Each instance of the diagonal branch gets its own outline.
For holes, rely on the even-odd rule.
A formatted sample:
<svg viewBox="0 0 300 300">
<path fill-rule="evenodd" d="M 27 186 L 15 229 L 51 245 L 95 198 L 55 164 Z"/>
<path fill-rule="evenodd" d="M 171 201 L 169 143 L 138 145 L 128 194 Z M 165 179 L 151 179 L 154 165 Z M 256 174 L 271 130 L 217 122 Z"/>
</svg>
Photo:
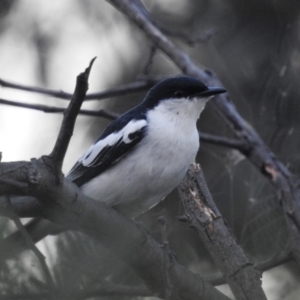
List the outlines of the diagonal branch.
<svg viewBox="0 0 300 300">
<path fill-rule="evenodd" d="M 41 266 L 41 268 L 44 274 L 46 281 L 51 292 L 55 291 L 55 286 L 50 272 L 45 260 L 46 260 L 45 256 L 42 254 L 31 239 L 30 235 L 28 233 L 21 222 L 18 216 L 14 211 L 12 206 L 11 205 L 9 196 L 6 197 L 10 211 L 9 214 L 9 218 L 12 219 L 21 234 L 24 238 L 28 246 L 36 256 Z"/>
<path fill-rule="evenodd" d="M 259 300 L 266 300 L 266 297 L 261 286 L 261 273 L 254 269 L 253 263 L 238 244 L 216 206 L 208 189 L 201 169 L 199 165 L 193 163 L 190 167 L 185 178 L 178 188 L 183 203 L 185 208 L 185 212 L 188 222 L 196 231 L 216 264 L 222 272 L 224 277 L 231 288 L 233 293 L 237 299 L 242 300 L 254 299 Z"/>
<path fill-rule="evenodd" d="M 236 136 L 249 146 L 248 150 L 243 153 L 258 169 L 261 173 L 267 177 L 277 192 L 284 212 L 289 233 L 289 237 L 293 255 L 300 266 L 300 190 L 289 171 L 276 157 L 264 143 L 255 131 L 240 115 L 233 104 L 226 95 L 222 94 L 215 97 L 213 102 L 216 110 L 220 112 L 226 122 L 231 128 Z M 202 70 L 193 63 L 190 57 L 166 36 L 162 32 L 156 25 L 148 19 L 147 14 L 141 12 L 141 8 L 128 0 L 110 0 L 108 1 L 124 14 L 148 36 L 150 40 L 172 60 L 178 67 L 184 73 L 198 78 L 208 85 L 213 85 L 222 86 L 220 82 L 212 72 Z"/>
<path fill-rule="evenodd" d="M 64 114 L 64 118 L 61 127 L 56 143 L 52 152 L 49 157 L 52 159 L 58 170 L 61 170 L 64 158 L 74 129 L 76 119 L 80 110 L 80 108 L 85 98 L 86 93 L 88 88 L 88 79 L 92 65 L 96 58 L 94 58 L 90 63 L 89 67 L 82 73 L 77 77 L 77 81 L 75 90 L 73 96 L 69 105 L 67 109 Z"/>
</svg>

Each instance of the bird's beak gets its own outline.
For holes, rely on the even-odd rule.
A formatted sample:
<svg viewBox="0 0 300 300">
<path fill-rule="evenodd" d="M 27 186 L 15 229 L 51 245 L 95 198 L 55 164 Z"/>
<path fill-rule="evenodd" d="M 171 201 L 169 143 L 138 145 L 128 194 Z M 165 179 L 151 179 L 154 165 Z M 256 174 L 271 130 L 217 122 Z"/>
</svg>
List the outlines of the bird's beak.
<svg viewBox="0 0 300 300">
<path fill-rule="evenodd" d="M 227 92 L 226 90 L 222 88 L 212 87 L 208 87 L 208 89 L 202 92 L 197 95 L 199 97 L 207 97 L 223 93 Z"/>
</svg>

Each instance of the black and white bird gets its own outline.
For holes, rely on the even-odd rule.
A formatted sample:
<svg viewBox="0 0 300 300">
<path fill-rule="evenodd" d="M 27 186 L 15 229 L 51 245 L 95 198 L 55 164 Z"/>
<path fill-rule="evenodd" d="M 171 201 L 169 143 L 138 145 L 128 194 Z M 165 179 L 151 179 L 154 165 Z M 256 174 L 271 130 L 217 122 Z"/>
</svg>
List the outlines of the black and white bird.
<svg viewBox="0 0 300 300">
<path fill-rule="evenodd" d="M 196 78 L 182 76 L 163 80 L 150 89 L 145 98 L 140 104 L 115 120 L 106 128 L 100 137 L 82 156 L 67 175 L 67 179 L 79 186 L 83 193 L 92 198 L 105 202 L 127 216 L 134 217 L 149 209 L 160 201 L 172 191 L 181 181 L 185 175 L 189 166 L 196 156 L 199 146 L 199 137 L 196 122 L 204 108 L 207 101 L 211 96 L 226 92 L 223 88 L 208 87 Z"/>
<path fill-rule="evenodd" d="M 87 150 L 70 171 L 66 177 L 80 187 L 83 193 L 94 199 L 104 201 L 109 205 L 128 216 L 135 216 L 147 210 L 164 198 L 181 182 L 189 166 L 196 156 L 199 146 L 199 137 L 196 122 L 210 97 L 216 94 L 225 93 L 224 89 L 220 88 L 208 87 L 197 79 L 189 77 L 177 77 L 167 79 L 162 81 L 150 89 L 143 102 L 120 117 L 108 126 L 97 141 Z"/>
</svg>

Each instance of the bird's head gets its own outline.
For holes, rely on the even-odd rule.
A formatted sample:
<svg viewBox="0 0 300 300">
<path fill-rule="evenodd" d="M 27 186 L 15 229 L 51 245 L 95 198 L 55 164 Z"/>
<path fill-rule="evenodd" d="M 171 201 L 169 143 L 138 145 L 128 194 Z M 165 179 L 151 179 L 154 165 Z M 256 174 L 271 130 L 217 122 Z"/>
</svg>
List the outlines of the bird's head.
<svg viewBox="0 0 300 300">
<path fill-rule="evenodd" d="M 174 102 L 179 104 L 188 101 L 201 101 L 205 103 L 207 99 L 214 95 L 224 93 L 227 91 L 223 88 L 213 87 L 208 87 L 198 79 L 191 77 L 183 76 L 178 77 L 169 78 L 160 82 L 150 89 L 150 90 L 146 96 L 144 102 L 149 108 L 153 108 L 162 102 Z"/>
</svg>

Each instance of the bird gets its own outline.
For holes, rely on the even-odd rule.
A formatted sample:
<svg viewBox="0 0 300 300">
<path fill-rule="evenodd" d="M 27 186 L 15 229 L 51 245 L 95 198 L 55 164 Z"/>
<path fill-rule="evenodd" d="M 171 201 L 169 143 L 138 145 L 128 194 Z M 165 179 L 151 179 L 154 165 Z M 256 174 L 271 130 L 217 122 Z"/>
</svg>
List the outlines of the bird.
<svg viewBox="0 0 300 300">
<path fill-rule="evenodd" d="M 123 214 L 128 217 L 133 218 L 152 208 L 176 188 L 184 177 L 190 165 L 194 160 L 199 148 L 199 135 L 196 123 L 202 112 L 207 102 L 212 96 L 226 92 L 224 88 L 214 87 L 209 87 L 196 78 L 185 76 L 178 76 L 162 80 L 150 89 L 142 102 L 109 124 L 95 142 L 78 160 L 67 175 L 66 179 L 76 184 L 84 194 L 96 200 L 103 201 Z M 53 234 L 56 230 L 51 231 L 50 220 L 47 226 L 40 226 L 45 220 L 38 218 L 29 223 L 28 229 L 37 230 L 38 226 L 44 230 L 36 234 L 37 238 L 32 238 L 35 242 L 48 234 Z"/>
</svg>

